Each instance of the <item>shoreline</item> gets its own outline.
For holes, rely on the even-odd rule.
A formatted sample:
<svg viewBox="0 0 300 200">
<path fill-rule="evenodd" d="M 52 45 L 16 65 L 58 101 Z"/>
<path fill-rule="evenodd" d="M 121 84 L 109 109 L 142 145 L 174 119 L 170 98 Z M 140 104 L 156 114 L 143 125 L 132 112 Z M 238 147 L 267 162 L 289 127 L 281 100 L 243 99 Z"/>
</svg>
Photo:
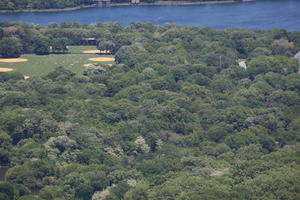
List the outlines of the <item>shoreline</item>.
<svg viewBox="0 0 300 200">
<path fill-rule="evenodd" d="M 171 1 L 161 1 L 153 3 L 141 3 L 138 5 L 133 5 L 130 3 L 113 3 L 108 7 L 106 8 L 113 7 L 137 6 L 184 6 L 199 5 L 218 4 L 225 4 L 234 3 L 251 2 L 258 1 L 256 0 L 245 0 L 239 1 L 231 0 L 229 1 L 215 1 L 197 2 L 193 2 L 185 1 L 181 2 Z M 13 13 L 32 12 L 60 12 L 73 11 L 88 8 L 97 8 L 98 6 L 94 4 L 93 5 L 89 5 L 73 7 L 69 8 L 57 9 L 28 9 L 8 10 L 0 10 L 0 13 Z"/>
</svg>

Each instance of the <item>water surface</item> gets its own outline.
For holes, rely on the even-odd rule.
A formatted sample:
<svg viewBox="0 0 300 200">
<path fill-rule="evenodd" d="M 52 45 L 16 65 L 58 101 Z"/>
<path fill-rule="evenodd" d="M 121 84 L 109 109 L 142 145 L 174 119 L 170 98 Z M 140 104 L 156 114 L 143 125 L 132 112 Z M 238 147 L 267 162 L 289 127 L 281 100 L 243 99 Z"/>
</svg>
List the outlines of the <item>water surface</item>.
<svg viewBox="0 0 300 200">
<path fill-rule="evenodd" d="M 123 25 L 127 25 L 135 21 L 149 22 L 160 25 L 167 23 L 175 23 L 181 25 L 196 26 L 200 27 L 209 26 L 216 29 L 235 28 L 239 27 L 256 30 L 260 29 L 283 28 L 291 31 L 296 30 L 300 31 L 300 0 L 258 0 L 260 1 L 226 4 L 195 5 L 191 6 L 135 6 L 103 8 L 90 8 L 73 11 L 61 12 L 29 13 L 4 13 L 0 14 L 0 21 L 10 20 L 15 21 L 28 22 L 45 25 L 52 22 L 74 21 L 84 23 L 109 22 L 113 21 L 121 23 Z"/>
</svg>

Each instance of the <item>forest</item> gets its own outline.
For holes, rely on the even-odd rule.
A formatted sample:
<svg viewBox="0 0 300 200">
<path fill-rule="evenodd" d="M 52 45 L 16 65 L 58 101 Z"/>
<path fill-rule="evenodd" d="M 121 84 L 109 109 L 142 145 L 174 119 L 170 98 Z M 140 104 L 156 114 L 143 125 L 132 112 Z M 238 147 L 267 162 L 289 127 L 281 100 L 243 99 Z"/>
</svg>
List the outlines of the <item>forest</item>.
<svg viewBox="0 0 300 200">
<path fill-rule="evenodd" d="M 300 192 L 300 63 L 293 57 L 300 49 L 300 32 L 289 32 L 282 29 L 260 30 L 233 29 L 217 30 L 207 27 L 188 27 L 169 24 L 162 26 L 137 22 L 125 27 L 117 23 L 80 24 L 75 22 L 53 23 L 47 26 L 10 22 L 0 22 L 0 56 L 5 57 L 18 57 L 23 54 L 33 53 L 46 56 L 53 53 L 67 53 L 66 45 L 88 45 L 86 38 L 96 38 L 97 49 L 108 49 L 115 55 L 115 64 L 108 68 L 97 66 L 100 70 L 78 75 L 62 66 L 46 75 L 33 77 L 25 80 L 19 72 L 0 72 L 0 165 L 9 167 L 0 186 L 0 200 L 209 200 L 268 200 L 281 199 L 298 200 Z M 49 51 L 51 44 L 57 52 Z"/>
<path fill-rule="evenodd" d="M 30 9 L 59 9 L 75 7 L 87 5 L 91 5 L 96 3 L 95 0 L 1 0 L 0 3 L 0 10 L 9 10 Z M 186 2 L 195 2 L 216 1 L 221 1 L 219 0 L 173 0 L 171 1 L 181 2 L 179 1 Z M 142 3 L 150 3 L 168 1 L 170 0 L 141 0 Z M 111 0 L 112 3 L 131 3 L 131 0 Z M 224 1 L 233 1 L 231 0 L 221 0 Z M 237 1 L 243 1 L 241 0 L 234 0 Z"/>
</svg>

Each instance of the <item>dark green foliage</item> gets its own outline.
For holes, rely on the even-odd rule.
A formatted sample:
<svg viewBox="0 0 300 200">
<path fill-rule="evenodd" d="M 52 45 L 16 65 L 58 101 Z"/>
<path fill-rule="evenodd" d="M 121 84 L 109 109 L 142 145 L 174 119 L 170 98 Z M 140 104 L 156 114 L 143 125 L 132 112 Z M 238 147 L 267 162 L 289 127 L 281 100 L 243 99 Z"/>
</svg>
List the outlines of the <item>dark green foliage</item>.
<svg viewBox="0 0 300 200">
<path fill-rule="evenodd" d="M 4 1 L 0 3 L 0 9 L 12 10 L 17 9 L 41 9 L 60 8 L 71 7 L 78 6 L 86 4 L 90 4 L 93 2 L 90 0 L 76 0 L 67 1 L 53 0 L 48 2 L 40 1 L 22 0 L 24 1 L 5 0 Z"/>
<path fill-rule="evenodd" d="M 293 167 L 285 167 L 273 170 L 270 170 L 268 174 L 263 174 L 258 176 L 251 180 L 246 181 L 240 186 L 236 187 L 239 194 L 239 198 L 248 199 L 248 198 L 263 199 L 289 199 L 294 200 L 298 199 L 298 195 L 300 190 L 299 185 L 299 170 Z M 285 185 L 289 182 L 290 187 L 286 188 Z"/>
<path fill-rule="evenodd" d="M 110 67 L 103 65 L 85 71 L 85 76 L 79 76 L 61 66 L 47 75 L 24 80 L 19 73 L 0 73 L 0 164 L 11 166 L 5 175 L 6 182 L 0 184 L 0 199 L 82 200 L 99 199 L 122 200 L 136 200 L 261 199 L 299 199 L 300 135 L 300 92 L 299 63 L 292 57 L 295 49 L 300 49 L 298 34 L 282 30 L 252 31 L 237 29 L 218 31 L 207 28 L 183 27 L 170 24 L 163 26 L 155 26 L 148 23 L 133 23 L 126 28 L 117 23 L 95 24 L 90 25 L 68 22 L 43 27 L 24 24 L 2 22 L 0 26 L 10 35 L 9 39 L 16 38 L 26 53 L 47 54 L 49 45 L 55 53 L 64 53 L 67 44 L 83 45 L 86 37 L 94 37 L 100 41 L 98 49 L 116 51 L 116 64 Z M 239 67 L 238 62 L 244 59 L 248 69 Z"/>
<path fill-rule="evenodd" d="M 111 54 L 114 54 L 115 53 L 117 49 L 116 50 L 116 46 L 113 42 L 109 41 L 100 41 L 97 46 L 97 48 L 101 51 L 106 51 Z"/>
<path fill-rule="evenodd" d="M 0 29 L 0 41 L 3 37 L 4 35 L 4 31 L 1 27 Z"/>
<path fill-rule="evenodd" d="M 117 197 L 120 199 L 122 199 L 124 195 L 130 188 L 130 186 L 126 183 L 122 182 L 120 183 L 115 187 L 111 190 L 111 194 L 112 193 Z"/>
<path fill-rule="evenodd" d="M 56 53 L 64 53 L 68 51 L 67 45 L 68 43 L 68 39 L 66 38 L 57 38 L 53 39 L 53 40 L 51 44 L 52 46 L 52 51 Z M 44 45 L 43 49 L 44 47 L 45 49 L 45 45 L 46 44 L 41 44 Z M 44 42 L 43 40 L 42 42 Z"/>
<path fill-rule="evenodd" d="M 40 36 L 36 37 L 36 38 L 34 42 L 34 50 L 33 50 L 35 54 L 40 55 L 44 55 L 49 54 L 50 48 L 50 43 L 49 38 L 43 36 Z"/>
<path fill-rule="evenodd" d="M 6 183 L 0 183 L 0 193 L 1 194 L 4 195 L 4 196 L 7 195 L 7 200 L 13 200 L 15 195 L 14 194 L 14 186 L 13 188 L 12 184 Z M 1 196 L 1 195 L 0 196 L 0 200 L 1 198 Z M 2 198 L 4 197 L 2 195 Z"/>
<path fill-rule="evenodd" d="M 298 69 L 299 64 L 298 63 L 295 59 L 291 58 L 283 57 L 261 56 L 254 59 L 249 62 L 249 73 L 251 77 L 261 74 L 269 72 L 273 72 L 277 73 L 288 74 L 296 72 Z"/>
<path fill-rule="evenodd" d="M 68 70 L 62 67 L 58 67 L 56 70 L 50 73 L 46 76 L 46 78 L 51 79 L 53 81 L 63 81 L 70 80 L 73 76 L 74 78 L 75 74 Z"/>
<path fill-rule="evenodd" d="M 0 56 L 3 56 L 5 58 L 14 58 L 19 57 L 22 53 L 22 47 L 20 41 L 16 38 L 2 38 L 4 39 L 0 40 Z"/>
<path fill-rule="evenodd" d="M 9 73 L 5 72 L 7 73 L 3 72 L 0 72 L 0 82 L 3 82 L 11 80 L 19 80 L 24 79 L 22 74 L 18 72 L 7 72 Z"/>
<path fill-rule="evenodd" d="M 143 174 L 147 176 L 148 175 L 160 174 L 161 173 L 165 170 L 163 164 L 164 163 L 160 163 L 153 161 L 145 161 L 139 165 L 138 166 L 138 170 L 142 172 Z"/>
<path fill-rule="evenodd" d="M 25 195 L 27 196 L 23 196 L 19 198 L 17 199 L 19 200 L 44 200 L 40 198 L 32 195 Z"/>
<path fill-rule="evenodd" d="M 9 196 L 4 193 L 0 193 L 0 200 L 6 200 L 10 199 Z"/>
<path fill-rule="evenodd" d="M 71 0 L 67 1 L 57 0 L 53 0 L 45 2 L 40 0 L 35 1 L 29 0 L 15 1 L 17 0 L 4 0 L 0 2 L 0 9 L 8 10 L 25 9 L 50 9 L 57 8 L 59 9 L 71 7 L 76 7 L 86 5 L 91 5 L 95 3 L 93 0 Z M 113 3 L 126 3 L 128 4 L 132 2 L 129 0 L 112 0 Z M 157 1 L 158 0 L 144 0 L 141 2 L 148 3 L 153 3 Z M 207 1 L 205 0 L 199 0 L 202 1 Z M 167 0 L 162 0 L 165 1 L 169 1 Z M 193 1 L 197 1 L 195 0 L 190 0 Z M 216 1 L 218 0 L 214 0 L 212 1 Z M 179 1 L 181 0 L 176 0 Z"/>
<path fill-rule="evenodd" d="M 147 53 L 142 44 L 138 43 L 137 43 L 130 46 L 124 46 L 119 49 L 116 53 L 116 63 L 123 63 L 129 66 L 129 67 L 133 67 L 136 64 L 142 61 L 148 56 Z"/>
<path fill-rule="evenodd" d="M 237 149 L 243 146 L 246 146 L 252 144 L 258 143 L 259 139 L 253 134 L 249 132 L 245 131 L 243 131 L 227 137 L 226 136 L 225 143 L 228 145 L 232 148 Z"/>
<path fill-rule="evenodd" d="M 14 183 L 23 184 L 27 186 L 28 188 L 33 189 L 37 189 L 42 187 L 43 185 L 42 180 L 44 177 L 54 175 L 54 171 L 53 166 L 52 166 L 44 161 L 40 160 L 37 160 L 33 161 L 28 161 L 24 164 L 23 165 L 14 167 L 10 169 L 9 170 L 6 175 L 7 180 L 12 182 Z"/>
<path fill-rule="evenodd" d="M 10 159 L 9 158 L 10 156 L 8 151 L 1 148 L 0 151 L 0 160 L 2 165 L 9 165 L 10 163 Z"/>
</svg>

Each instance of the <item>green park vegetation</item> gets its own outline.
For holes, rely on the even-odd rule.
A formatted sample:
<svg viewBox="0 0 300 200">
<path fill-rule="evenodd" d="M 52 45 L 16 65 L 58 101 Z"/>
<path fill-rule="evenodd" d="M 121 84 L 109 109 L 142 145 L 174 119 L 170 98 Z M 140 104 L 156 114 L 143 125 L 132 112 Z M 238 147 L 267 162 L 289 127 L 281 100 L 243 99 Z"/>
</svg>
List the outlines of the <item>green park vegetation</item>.
<svg viewBox="0 0 300 200">
<path fill-rule="evenodd" d="M 8 22 L 0 22 L 0 53 L 2 57 L 27 58 L 29 62 L 0 64 L 6 67 L 15 67 L 16 71 L 0 73 L 0 165 L 10 167 L 0 183 L 0 200 L 205 200 L 251 200 L 281 199 L 298 200 L 300 192 L 300 85 L 299 62 L 293 57 L 300 49 L 300 32 L 289 32 L 279 29 L 253 31 L 241 29 L 214 30 L 210 28 L 187 27 L 170 24 L 159 26 L 148 23 L 133 23 L 126 27 L 116 23 L 83 24 L 67 22 L 44 27 L 37 25 Z M 86 50 L 109 50 L 116 61 L 111 67 L 101 64 L 89 67 L 82 73 L 80 66 L 89 58 L 98 56 L 80 53 Z M 93 49 L 86 38 L 95 38 Z M 11 41 L 9 51 L 3 50 L 8 47 L 4 41 Z M 29 74 L 33 76 L 25 81 L 23 75 Z M 70 67 L 76 60 L 80 65 Z M 244 61 L 244 65 L 239 65 L 239 61 Z"/>
<path fill-rule="evenodd" d="M 30 76 L 30 77 L 35 76 L 40 76 L 45 75 L 52 71 L 59 66 L 63 66 L 67 69 L 77 74 L 82 74 L 86 67 L 83 66 L 86 64 L 97 64 L 101 63 L 106 64 L 114 64 L 110 61 L 103 62 L 99 62 L 89 61 L 88 59 L 96 57 L 112 57 L 114 56 L 107 55 L 87 54 L 83 53 L 83 51 L 90 50 L 94 50 L 97 48 L 94 46 L 69 46 L 69 52 L 65 54 L 56 54 L 44 55 L 26 54 L 20 57 L 29 60 L 26 62 L 19 62 L 5 63 L 0 61 L 0 67 L 12 68 L 17 72 Z"/>
</svg>

